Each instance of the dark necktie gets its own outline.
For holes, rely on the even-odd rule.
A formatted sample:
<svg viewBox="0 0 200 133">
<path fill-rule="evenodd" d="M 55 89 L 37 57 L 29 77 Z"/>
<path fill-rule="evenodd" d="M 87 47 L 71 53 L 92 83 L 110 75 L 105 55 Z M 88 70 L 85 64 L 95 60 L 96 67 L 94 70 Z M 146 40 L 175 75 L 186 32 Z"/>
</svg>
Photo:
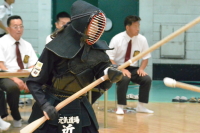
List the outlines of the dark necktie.
<svg viewBox="0 0 200 133">
<path fill-rule="evenodd" d="M 127 50 L 125 56 L 125 62 L 129 60 L 130 59 L 131 49 L 132 45 L 132 41 L 130 40 L 128 44 Z"/>
<path fill-rule="evenodd" d="M 16 46 L 16 50 L 17 62 L 20 68 L 20 69 L 24 69 L 23 63 L 21 58 L 21 54 L 19 48 L 19 42 L 15 42 Z"/>
</svg>

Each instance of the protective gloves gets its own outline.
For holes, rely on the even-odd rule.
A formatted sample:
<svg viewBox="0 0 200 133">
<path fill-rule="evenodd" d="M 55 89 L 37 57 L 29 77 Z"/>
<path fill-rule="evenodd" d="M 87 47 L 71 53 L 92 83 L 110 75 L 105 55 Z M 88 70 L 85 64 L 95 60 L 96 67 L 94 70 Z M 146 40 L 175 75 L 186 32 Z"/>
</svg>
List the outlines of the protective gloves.
<svg viewBox="0 0 200 133">
<path fill-rule="evenodd" d="M 54 120 L 54 119 L 58 118 L 58 114 L 54 106 L 53 106 L 48 102 L 45 103 L 45 104 L 41 106 L 41 109 L 46 112 L 50 119 L 50 120 Z"/>
<path fill-rule="evenodd" d="M 114 65 L 114 64 L 110 66 L 107 71 L 108 76 L 109 80 L 113 83 L 120 81 L 122 79 L 123 75 L 121 71 L 117 69 L 118 67 L 118 65 Z"/>
</svg>

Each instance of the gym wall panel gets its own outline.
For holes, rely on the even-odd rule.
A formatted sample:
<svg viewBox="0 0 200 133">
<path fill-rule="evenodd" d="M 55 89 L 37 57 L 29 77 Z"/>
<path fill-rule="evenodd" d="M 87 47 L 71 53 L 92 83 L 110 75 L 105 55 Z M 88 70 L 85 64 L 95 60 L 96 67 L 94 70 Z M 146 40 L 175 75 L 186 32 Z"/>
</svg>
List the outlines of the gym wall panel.
<svg viewBox="0 0 200 133">
<path fill-rule="evenodd" d="M 107 41 L 108 45 L 113 36 L 125 30 L 124 25 L 124 20 L 126 16 L 131 15 L 139 15 L 139 1 L 137 0 L 99 0 L 99 1 L 98 5 L 100 9 L 101 9 L 105 12 L 106 16 L 107 17 L 111 19 L 113 27 L 109 31 L 105 31 L 102 37 L 101 37 L 102 39 Z"/>
</svg>

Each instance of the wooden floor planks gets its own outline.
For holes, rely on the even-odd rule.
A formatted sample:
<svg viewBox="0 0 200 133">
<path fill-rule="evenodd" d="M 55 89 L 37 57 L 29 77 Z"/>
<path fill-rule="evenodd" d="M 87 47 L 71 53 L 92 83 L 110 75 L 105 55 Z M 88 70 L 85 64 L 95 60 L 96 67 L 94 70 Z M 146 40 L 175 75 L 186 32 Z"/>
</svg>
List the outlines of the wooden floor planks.
<svg viewBox="0 0 200 133">
<path fill-rule="evenodd" d="M 108 110 L 109 110 L 107 114 L 107 128 L 104 128 L 104 110 L 103 112 L 104 105 L 102 101 L 99 101 L 97 105 L 97 103 L 93 105 L 99 124 L 100 127 L 99 132 L 102 133 L 191 133 L 195 132 L 196 133 L 200 132 L 200 127 L 199 129 L 200 122 L 199 117 L 200 119 L 200 104 L 198 103 L 149 103 L 146 107 L 154 111 L 155 113 L 153 114 L 137 113 L 132 110 L 130 112 L 126 113 L 123 115 L 116 115 L 116 113 L 111 111 L 114 110 L 115 106 L 115 102 L 111 101 L 108 102 Z M 31 106 L 26 106 L 22 108 L 20 108 L 21 115 L 25 121 L 22 127 L 26 126 L 26 122 L 30 114 L 31 108 Z M 14 128 L 11 126 L 9 130 L 2 133 L 19 133 L 20 129 L 21 128 Z M 133 101 L 129 102 L 128 103 L 127 107 L 135 107 L 137 103 L 136 101 L 132 102 Z M 5 120 L 9 122 L 12 122 L 12 117 L 9 115 Z"/>
</svg>

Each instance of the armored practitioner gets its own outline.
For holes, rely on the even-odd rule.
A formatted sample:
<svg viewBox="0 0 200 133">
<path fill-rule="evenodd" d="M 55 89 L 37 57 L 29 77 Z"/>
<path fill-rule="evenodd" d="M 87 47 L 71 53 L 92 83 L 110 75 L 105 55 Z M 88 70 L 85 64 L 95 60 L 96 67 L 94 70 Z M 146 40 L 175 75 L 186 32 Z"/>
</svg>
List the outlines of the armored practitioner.
<svg viewBox="0 0 200 133">
<path fill-rule="evenodd" d="M 83 1 L 77 1 L 72 5 L 71 12 L 71 21 L 64 26 L 62 31 L 55 34 L 56 36 L 52 41 L 47 44 L 26 83 L 36 101 L 33 108 L 29 121 L 29 123 L 45 115 L 48 120 L 35 131 L 35 133 L 98 133 L 98 125 L 95 114 L 85 94 L 83 95 L 72 102 L 57 112 L 55 109 L 56 105 L 65 99 L 83 88 L 102 76 L 107 72 L 109 80 L 102 82 L 99 87 L 106 90 L 112 86 L 112 82 L 118 82 L 122 77 L 122 73 L 112 66 L 105 51 L 110 49 L 104 41 L 99 40 L 99 39 L 103 32 L 105 27 L 106 18 L 103 12 L 96 7 Z"/>
</svg>

